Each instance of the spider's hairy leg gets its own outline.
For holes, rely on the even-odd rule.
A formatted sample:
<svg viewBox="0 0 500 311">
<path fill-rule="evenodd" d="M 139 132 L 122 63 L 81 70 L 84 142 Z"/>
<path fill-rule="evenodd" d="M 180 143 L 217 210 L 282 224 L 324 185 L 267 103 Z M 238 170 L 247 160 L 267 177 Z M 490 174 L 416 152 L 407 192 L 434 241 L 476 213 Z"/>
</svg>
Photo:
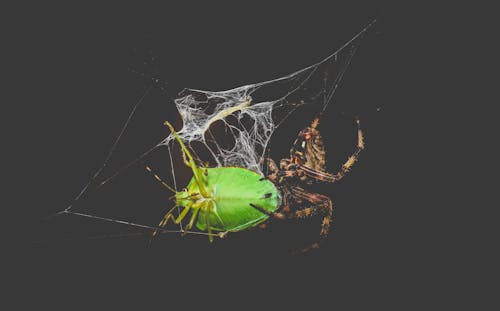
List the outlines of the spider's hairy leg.
<svg viewBox="0 0 500 311">
<path fill-rule="evenodd" d="M 321 118 L 323 117 L 323 113 L 320 113 L 312 122 L 310 127 L 314 129 L 319 125 L 320 119 Z"/>
<path fill-rule="evenodd" d="M 315 215 L 320 213 L 325 215 L 322 226 L 320 234 L 322 237 L 326 237 L 329 231 L 329 227 L 334 214 L 333 203 L 328 196 L 316 193 L 312 193 L 298 187 L 291 187 L 291 195 L 299 199 L 307 201 L 315 205 L 313 205 L 307 208 L 293 212 L 291 214 L 290 218 L 303 218 Z"/>
<path fill-rule="evenodd" d="M 270 158 L 265 158 L 269 172 L 268 176 L 266 178 L 270 180 L 275 183 L 279 181 L 280 173 L 281 175 L 280 170 L 274 160 Z"/>
<path fill-rule="evenodd" d="M 299 169 L 303 171 L 305 175 L 323 182 L 335 182 L 343 178 L 347 174 L 358 159 L 361 153 L 365 148 L 364 140 L 364 136 L 361 128 L 360 123 L 359 117 L 356 117 L 357 131 L 358 136 L 356 152 L 352 153 L 347 160 L 342 166 L 341 170 L 335 174 L 331 174 L 326 172 L 322 172 L 311 169 L 303 165 L 299 165 Z"/>
<path fill-rule="evenodd" d="M 264 214 L 268 215 L 269 217 L 274 218 L 281 220 L 285 220 L 287 217 L 286 215 L 280 212 L 271 212 L 266 210 L 260 206 L 252 203 L 249 204 L 249 205 L 254 208 L 263 213 Z"/>
<path fill-rule="evenodd" d="M 360 125 L 360 121 L 359 117 L 356 117 L 357 130 L 358 136 L 357 148 L 356 150 L 348 159 L 343 165 L 341 169 L 338 173 L 334 175 L 334 181 L 338 181 L 339 180 L 346 175 L 358 159 L 361 152 L 365 149 L 364 138 L 362 130 Z"/>
<path fill-rule="evenodd" d="M 331 223 L 333 222 L 334 214 L 333 202 L 329 197 L 321 194 L 308 192 L 302 188 L 296 187 L 291 187 L 291 195 L 299 199 L 307 201 L 313 204 L 313 205 L 307 208 L 291 213 L 291 218 L 299 218 L 297 219 L 308 217 L 320 213 L 323 215 L 323 220 L 322 222 L 319 241 L 313 243 L 309 246 L 305 248 L 300 249 L 299 252 L 306 252 L 311 249 L 315 249 L 320 247 L 321 243 L 325 240 L 329 232 Z"/>
<path fill-rule="evenodd" d="M 270 174 L 273 174 L 280 170 L 279 169 L 275 161 L 271 158 L 265 158 L 266 163 L 267 161 L 267 166 L 270 172 Z"/>
<path fill-rule="evenodd" d="M 261 207 L 252 203 L 249 205 L 273 218 L 281 220 L 290 219 L 301 219 L 319 214 L 323 215 L 323 219 L 320 232 L 320 237 L 319 241 L 313 243 L 308 247 L 300 249 L 298 252 L 306 252 L 311 249 L 319 248 L 322 243 L 328 235 L 334 216 L 334 210 L 332 200 L 327 196 L 316 193 L 311 193 L 299 187 L 291 187 L 291 196 L 297 199 L 308 201 L 314 205 L 307 207 L 307 208 L 292 212 L 270 212 L 266 211 Z"/>
</svg>

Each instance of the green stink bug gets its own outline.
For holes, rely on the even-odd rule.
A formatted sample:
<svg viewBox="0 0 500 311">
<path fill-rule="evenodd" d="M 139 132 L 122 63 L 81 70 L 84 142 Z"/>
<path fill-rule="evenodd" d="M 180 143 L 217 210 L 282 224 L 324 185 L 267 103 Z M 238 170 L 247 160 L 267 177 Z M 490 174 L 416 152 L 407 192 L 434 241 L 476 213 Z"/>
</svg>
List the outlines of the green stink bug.
<svg viewBox="0 0 500 311">
<path fill-rule="evenodd" d="M 188 231 L 195 223 L 198 230 L 208 231 L 210 240 L 214 239 L 211 231 L 226 232 L 233 232 L 243 230 L 256 225 L 264 221 L 269 217 L 269 213 L 275 212 L 279 206 L 279 191 L 270 180 L 261 178 L 259 174 L 250 170 L 240 167 L 201 168 L 197 166 L 192 156 L 170 123 L 166 122 L 170 129 L 181 146 L 185 163 L 192 169 L 193 177 L 186 188 L 182 191 L 175 193 L 175 205 L 184 208 L 176 219 L 172 214 L 175 207 L 168 212 L 160 223 L 159 227 L 164 227 L 171 217 L 177 225 L 191 212 L 190 223 L 185 227 Z M 258 205 L 262 210 L 257 209 L 251 205 Z"/>
</svg>

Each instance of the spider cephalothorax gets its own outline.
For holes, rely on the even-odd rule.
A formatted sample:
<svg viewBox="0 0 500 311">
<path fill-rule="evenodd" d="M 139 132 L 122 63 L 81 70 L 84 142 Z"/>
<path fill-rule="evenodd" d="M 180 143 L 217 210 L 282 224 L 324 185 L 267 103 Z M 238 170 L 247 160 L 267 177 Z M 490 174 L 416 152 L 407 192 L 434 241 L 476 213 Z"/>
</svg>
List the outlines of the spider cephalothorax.
<svg viewBox="0 0 500 311">
<path fill-rule="evenodd" d="M 290 158 L 285 158 L 280 161 L 280 170 L 285 172 L 296 170 L 302 166 L 314 171 L 321 172 L 325 171 L 325 151 L 323 141 L 320 132 L 316 128 L 319 123 L 319 118 L 315 118 L 311 125 L 300 131 L 290 150 Z M 317 180 L 301 172 L 297 171 L 297 176 L 302 181 L 310 184 Z"/>
<path fill-rule="evenodd" d="M 184 163 L 192 169 L 193 177 L 185 189 L 178 192 L 162 182 L 166 187 L 175 192 L 175 206 L 166 214 L 153 235 L 157 234 L 171 220 L 175 223 L 180 223 L 186 216 L 190 215 L 186 230 L 196 226 L 199 230 L 208 232 L 211 241 L 214 236 L 223 237 L 230 232 L 235 232 L 258 226 L 269 218 L 283 219 L 298 219 L 318 214 L 324 215 L 320 235 L 322 239 L 327 236 L 333 216 L 333 203 L 329 197 L 322 194 L 310 192 L 302 187 L 315 181 L 326 182 L 334 182 L 340 180 L 349 170 L 356 160 L 361 150 L 364 149 L 363 136 L 357 118 L 358 132 L 357 150 L 344 164 L 339 172 L 334 175 L 325 171 L 325 152 L 323 142 L 318 129 L 319 118 L 315 118 L 311 125 L 300 132 L 290 151 L 290 157 L 281 160 L 279 169 L 273 159 L 266 159 L 270 174 L 264 177 L 256 172 L 240 167 L 199 167 L 182 141 L 170 124 L 166 123 L 182 147 Z M 182 211 L 176 219 L 173 214 L 175 207 L 183 207 Z M 320 247 L 318 242 L 303 250 Z M 157 175 L 154 176 L 161 181 Z"/>
</svg>

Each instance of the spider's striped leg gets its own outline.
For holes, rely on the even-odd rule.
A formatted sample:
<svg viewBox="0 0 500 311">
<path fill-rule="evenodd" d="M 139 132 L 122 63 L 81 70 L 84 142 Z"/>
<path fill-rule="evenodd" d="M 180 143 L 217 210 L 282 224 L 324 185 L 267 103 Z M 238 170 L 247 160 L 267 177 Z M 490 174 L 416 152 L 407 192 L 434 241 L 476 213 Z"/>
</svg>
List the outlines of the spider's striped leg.
<svg viewBox="0 0 500 311">
<path fill-rule="evenodd" d="M 249 205 L 254 208 L 263 213 L 264 214 L 268 215 L 269 217 L 274 218 L 281 220 L 285 220 L 287 217 L 284 213 L 278 212 L 271 212 L 266 210 L 260 206 L 252 203 L 249 204 Z"/>
<path fill-rule="evenodd" d="M 267 177 L 266 177 L 262 179 L 266 179 L 266 178 L 272 181 L 272 182 L 276 182 L 277 180 L 279 169 L 274 160 L 270 158 L 265 158 L 264 161 L 266 162 L 268 170 Z"/>
<path fill-rule="evenodd" d="M 276 165 L 275 161 L 269 158 L 267 160 L 269 170 L 270 170 L 269 174 L 266 179 L 268 179 L 276 184 L 277 183 L 281 183 L 284 177 L 289 178 L 297 176 L 300 172 L 298 172 L 295 168 L 295 167 L 288 166 L 287 165 L 285 169 L 280 168 Z M 283 163 L 289 163 L 290 159 L 282 159 L 280 162 L 280 166 L 283 167 Z"/>
<path fill-rule="evenodd" d="M 303 165 L 299 165 L 299 170 L 302 170 L 305 175 L 316 179 L 320 181 L 329 182 L 335 182 L 343 178 L 347 174 L 358 159 L 361 152 L 365 148 L 364 139 L 363 133 L 360 126 L 360 121 L 358 117 L 356 117 L 357 129 L 358 136 L 357 149 L 348 159 L 343 165 L 341 169 L 338 173 L 334 174 L 319 171 L 311 169 Z"/>
<path fill-rule="evenodd" d="M 275 161 L 271 158 L 265 158 L 266 163 L 268 168 L 270 172 L 270 174 L 273 174 L 280 170 L 279 169 Z"/>
<path fill-rule="evenodd" d="M 301 188 L 297 187 L 291 187 L 291 195 L 299 199 L 307 201 L 313 204 L 313 205 L 307 208 L 290 213 L 292 218 L 303 218 L 318 214 L 323 214 L 323 220 L 322 222 L 319 241 L 313 243 L 307 247 L 301 249 L 297 252 L 306 252 L 311 249 L 315 249 L 320 247 L 321 243 L 325 240 L 329 232 L 330 226 L 333 221 L 334 215 L 334 210 L 332 201 L 329 197 L 321 194 L 308 192 Z"/>
<path fill-rule="evenodd" d="M 308 192 L 301 188 L 295 187 L 291 187 L 291 196 L 295 197 L 295 198 L 307 201 L 313 204 L 313 205 L 304 209 L 292 212 L 270 212 L 257 205 L 251 203 L 250 206 L 251 206 L 271 217 L 281 220 L 290 219 L 300 219 L 322 213 L 323 217 L 320 234 L 320 240 L 305 248 L 300 249 L 299 252 L 306 252 L 311 249 L 319 248 L 322 243 L 328 235 L 330 226 L 333 220 L 334 214 L 333 204 L 330 198 L 324 195 Z"/>
</svg>

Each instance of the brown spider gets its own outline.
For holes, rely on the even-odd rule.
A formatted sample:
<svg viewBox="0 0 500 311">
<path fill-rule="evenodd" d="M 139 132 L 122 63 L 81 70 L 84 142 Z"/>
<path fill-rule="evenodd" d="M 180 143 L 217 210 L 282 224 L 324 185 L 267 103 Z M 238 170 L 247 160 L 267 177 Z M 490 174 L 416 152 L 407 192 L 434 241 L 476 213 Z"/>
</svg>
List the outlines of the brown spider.
<svg viewBox="0 0 500 311">
<path fill-rule="evenodd" d="M 310 126 L 299 132 L 298 136 L 290 150 L 290 158 L 281 159 L 279 169 L 274 160 L 267 158 L 267 163 L 270 173 L 267 178 L 275 184 L 282 194 L 283 203 L 280 211 L 266 214 L 277 219 L 298 219 L 307 217 L 318 214 L 323 215 L 323 219 L 320 234 L 320 240 L 301 250 L 302 252 L 319 247 L 321 243 L 325 239 L 329 232 L 330 225 L 334 216 L 334 212 L 332 200 L 327 196 L 322 194 L 310 192 L 296 185 L 305 184 L 311 184 L 314 182 L 335 182 L 343 178 L 357 160 L 361 152 L 364 148 L 364 141 L 359 119 L 356 117 L 358 136 L 357 149 L 348 159 L 343 165 L 340 171 L 336 174 L 332 174 L 325 171 L 325 152 L 323 140 L 317 127 L 319 124 L 319 117 L 316 117 L 313 121 Z M 291 210 L 291 206 L 299 206 L 304 204 L 308 204 L 304 208 Z M 264 212 L 260 207 L 252 204 L 252 206 Z"/>
</svg>

